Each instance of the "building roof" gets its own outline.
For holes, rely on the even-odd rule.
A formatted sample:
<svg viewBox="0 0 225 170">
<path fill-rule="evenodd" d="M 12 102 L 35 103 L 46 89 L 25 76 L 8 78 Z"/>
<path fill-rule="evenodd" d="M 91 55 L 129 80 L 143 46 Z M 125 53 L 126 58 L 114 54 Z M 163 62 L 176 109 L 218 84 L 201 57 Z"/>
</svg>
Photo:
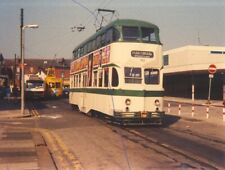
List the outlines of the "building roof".
<svg viewBox="0 0 225 170">
<path fill-rule="evenodd" d="M 164 73 L 170 73 L 189 72 L 207 72 L 210 64 L 215 64 L 217 68 L 218 71 L 225 71 L 225 47 L 209 46 L 196 46 L 188 45 L 190 46 L 185 46 L 183 47 L 170 50 L 164 52 L 163 61 L 164 59 Z"/>
</svg>

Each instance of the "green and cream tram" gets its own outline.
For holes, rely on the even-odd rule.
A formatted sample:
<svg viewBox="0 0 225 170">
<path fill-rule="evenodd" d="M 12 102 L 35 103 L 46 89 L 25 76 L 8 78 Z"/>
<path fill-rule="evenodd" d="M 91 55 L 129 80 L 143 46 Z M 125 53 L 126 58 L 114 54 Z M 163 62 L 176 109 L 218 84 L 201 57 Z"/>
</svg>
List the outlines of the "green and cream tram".
<svg viewBox="0 0 225 170">
<path fill-rule="evenodd" d="M 124 125 L 129 124 L 161 124 L 164 116 L 163 105 L 163 95 L 164 91 L 162 85 L 162 46 L 159 37 L 159 28 L 155 25 L 144 21 L 123 19 L 124 20 L 117 20 L 111 23 L 97 32 L 95 34 L 75 48 L 73 52 L 73 60 L 71 64 L 70 77 L 70 87 L 69 102 L 74 107 L 85 113 L 97 113 L 112 120 L 113 121 Z"/>
</svg>

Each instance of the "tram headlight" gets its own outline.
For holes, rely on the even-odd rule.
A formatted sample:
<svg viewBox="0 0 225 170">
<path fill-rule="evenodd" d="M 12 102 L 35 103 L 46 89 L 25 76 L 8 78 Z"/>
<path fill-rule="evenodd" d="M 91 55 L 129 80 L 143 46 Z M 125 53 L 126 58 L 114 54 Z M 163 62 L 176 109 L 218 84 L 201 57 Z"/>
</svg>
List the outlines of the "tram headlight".
<svg viewBox="0 0 225 170">
<path fill-rule="evenodd" d="M 158 99 L 156 99 L 155 102 L 155 106 L 159 107 L 160 105 L 160 103 Z"/>
<path fill-rule="evenodd" d="M 125 103 L 128 107 L 131 103 L 131 100 L 129 98 L 125 100 Z"/>
</svg>

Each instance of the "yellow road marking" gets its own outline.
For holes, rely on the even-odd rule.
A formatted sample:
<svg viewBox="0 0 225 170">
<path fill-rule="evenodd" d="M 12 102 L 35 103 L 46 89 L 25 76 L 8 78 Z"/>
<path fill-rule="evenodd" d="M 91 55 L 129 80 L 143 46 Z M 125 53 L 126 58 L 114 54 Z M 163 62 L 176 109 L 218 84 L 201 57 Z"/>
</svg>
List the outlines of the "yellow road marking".
<svg viewBox="0 0 225 170">
<path fill-rule="evenodd" d="M 68 169 L 68 167 L 72 167 L 74 169 L 79 170 L 83 170 L 83 168 L 81 164 L 74 154 L 70 151 L 59 136 L 53 132 L 48 131 L 46 130 L 42 130 L 42 132 L 47 139 L 50 144 L 52 148 L 52 150 L 57 157 L 57 158 L 60 162 L 60 165 L 57 165 L 64 169 Z M 59 167 L 57 168 L 61 169 Z"/>
</svg>

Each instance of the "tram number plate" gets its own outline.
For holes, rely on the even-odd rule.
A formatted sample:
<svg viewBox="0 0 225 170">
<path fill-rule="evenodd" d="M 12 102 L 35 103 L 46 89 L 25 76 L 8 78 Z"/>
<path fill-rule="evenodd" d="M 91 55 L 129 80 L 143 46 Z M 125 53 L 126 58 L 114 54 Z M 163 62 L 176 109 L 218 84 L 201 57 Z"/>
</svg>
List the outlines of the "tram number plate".
<svg viewBox="0 0 225 170">
<path fill-rule="evenodd" d="M 141 112 L 141 116 L 142 118 L 146 118 L 147 116 L 147 112 Z"/>
</svg>

